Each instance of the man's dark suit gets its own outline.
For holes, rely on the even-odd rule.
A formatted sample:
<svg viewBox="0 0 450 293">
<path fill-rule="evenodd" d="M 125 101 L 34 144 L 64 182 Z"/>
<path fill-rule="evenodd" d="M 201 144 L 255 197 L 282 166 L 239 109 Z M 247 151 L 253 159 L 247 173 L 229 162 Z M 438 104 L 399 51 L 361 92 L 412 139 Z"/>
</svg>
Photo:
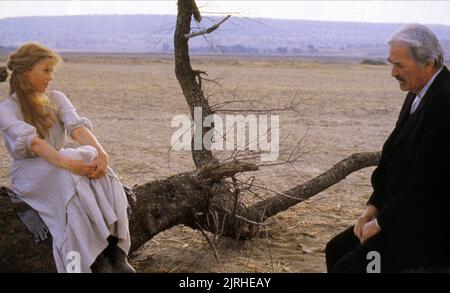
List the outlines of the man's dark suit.
<svg viewBox="0 0 450 293">
<path fill-rule="evenodd" d="M 444 67 L 426 93 L 415 112 L 410 114 L 411 106 L 417 94 L 409 93 L 403 105 L 395 128 L 384 144 L 380 161 L 372 176 L 372 184 L 374 191 L 368 202 L 378 208 L 377 220 L 382 231 L 367 242 L 364 248 L 359 247 L 360 252 L 349 253 L 344 250 L 336 254 L 337 246 L 345 242 L 358 246 L 357 239 L 350 229 L 339 235 L 326 246 L 335 259 L 326 259 L 329 269 L 338 261 L 339 253 L 345 258 L 352 258 L 351 263 L 362 262 L 357 268 L 364 268 L 363 263 L 367 263 L 366 259 L 356 260 L 369 250 L 378 250 L 381 255 L 381 271 L 393 271 L 407 269 L 413 267 L 434 266 L 448 259 L 450 255 L 450 117 L 450 72 Z M 339 267 L 344 271 L 348 260 L 344 260 Z"/>
</svg>

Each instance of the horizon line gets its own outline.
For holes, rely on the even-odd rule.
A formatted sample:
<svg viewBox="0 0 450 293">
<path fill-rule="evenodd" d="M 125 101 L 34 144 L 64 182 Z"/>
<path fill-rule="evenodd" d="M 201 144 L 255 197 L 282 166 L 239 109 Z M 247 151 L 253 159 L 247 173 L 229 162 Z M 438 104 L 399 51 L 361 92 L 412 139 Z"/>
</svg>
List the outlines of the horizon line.
<svg viewBox="0 0 450 293">
<path fill-rule="evenodd" d="M 264 19 L 271 20 L 299 21 L 306 22 L 318 22 L 341 23 L 369 24 L 395 25 L 411 23 L 418 23 L 416 22 L 369 22 L 350 20 L 332 20 L 310 19 L 300 19 L 286 18 L 264 17 L 259 17 L 251 18 L 253 17 L 233 16 L 231 17 L 243 19 L 258 20 Z M 5 20 L 17 19 L 22 18 L 39 18 L 62 17 L 77 17 L 110 16 L 124 16 L 122 17 L 131 16 L 163 16 L 177 17 L 177 14 L 79 14 L 73 15 L 36 15 L 22 16 L 4 17 L 0 17 L 0 21 Z M 435 26 L 450 26 L 450 24 L 434 23 L 430 23 L 420 22 L 420 24 Z M 221 18 L 216 14 L 203 14 L 210 17 Z M 222 15 L 225 16 L 226 14 Z"/>
</svg>

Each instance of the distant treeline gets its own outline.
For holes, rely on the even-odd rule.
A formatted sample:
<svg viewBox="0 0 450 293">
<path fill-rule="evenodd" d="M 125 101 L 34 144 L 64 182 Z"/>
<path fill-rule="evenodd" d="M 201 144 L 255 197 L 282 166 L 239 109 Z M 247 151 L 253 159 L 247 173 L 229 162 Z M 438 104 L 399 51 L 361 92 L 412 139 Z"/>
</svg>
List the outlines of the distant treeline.
<svg viewBox="0 0 450 293">
<path fill-rule="evenodd" d="M 191 39 L 189 45 L 193 53 L 239 54 L 254 55 L 304 55 L 327 56 L 347 56 L 373 59 L 386 56 L 387 52 L 386 40 L 401 24 L 387 24 L 293 20 L 271 19 L 252 19 L 233 17 L 212 34 Z M 133 53 L 166 53 L 173 52 L 173 31 L 176 21 L 176 16 L 170 15 L 92 15 L 84 16 L 22 17 L 0 19 L 0 44 L 5 47 L 16 46 L 29 41 L 40 42 L 58 51 Z M 446 50 L 446 55 L 450 55 L 450 26 L 438 25 L 431 25 Z M 198 30 L 208 27 L 219 21 L 219 17 L 209 17 L 203 20 L 200 27 L 196 22 L 192 22 L 192 30 Z"/>
<path fill-rule="evenodd" d="M 261 48 L 249 47 L 240 44 L 229 46 L 220 45 L 205 47 L 194 47 L 189 49 L 193 53 L 210 53 L 215 52 L 223 54 L 232 54 L 255 55 L 261 55 L 270 54 L 285 55 L 290 54 L 288 55 L 306 54 L 317 53 L 320 51 L 312 45 L 309 45 L 305 48 L 291 48 L 287 47 L 265 48 Z M 171 48 L 166 50 L 171 52 L 174 50 Z"/>
<path fill-rule="evenodd" d="M 15 50 L 16 50 L 17 47 L 7 46 L 8 47 L 2 46 L 0 44 L 0 54 L 3 54 L 13 52 Z"/>
</svg>

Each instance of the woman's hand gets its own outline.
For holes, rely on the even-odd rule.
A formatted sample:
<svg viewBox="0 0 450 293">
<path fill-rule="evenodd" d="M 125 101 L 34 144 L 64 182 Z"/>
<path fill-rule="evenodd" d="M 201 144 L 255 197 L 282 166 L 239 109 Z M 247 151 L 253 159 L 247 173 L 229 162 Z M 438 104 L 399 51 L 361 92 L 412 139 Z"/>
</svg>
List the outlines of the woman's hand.
<svg viewBox="0 0 450 293">
<path fill-rule="evenodd" d="M 77 175 L 90 177 L 91 176 L 98 178 L 106 173 L 108 161 L 108 155 L 103 151 L 101 150 L 99 158 L 91 162 L 87 162 L 80 160 L 69 159 L 70 157 L 63 156 L 50 145 L 45 141 L 36 136 L 33 139 L 31 145 L 31 149 L 33 153 L 41 157 L 48 162 L 58 167 L 66 169 L 71 172 Z"/>
<path fill-rule="evenodd" d="M 88 174 L 88 178 L 93 179 L 97 179 L 101 177 L 106 175 L 108 164 L 108 156 L 95 137 L 86 127 L 80 127 L 73 130 L 71 136 L 81 145 L 89 145 L 95 147 L 100 155 L 96 159 L 91 162 L 95 164 L 96 168 L 93 173 Z"/>
<path fill-rule="evenodd" d="M 81 160 L 67 160 L 62 166 L 71 172 L 80 176 L 88 176 L 88 175 L 93 173 L 96 169 L 96 165 L 94 163 L 90 162 L 88 163 Z"/>
<path fill-rule="evenodd" d="M 109 158 L 108 160 L 108 155 L 104 154 L 101 154 L 94 160 L 90 163 L 93 163 L 95 166 L 96 167 L 94 171 L 87 175 L 91 179 L 97 179 L 102 177 L 106 175 L 108 164 Z"/>
</svg>

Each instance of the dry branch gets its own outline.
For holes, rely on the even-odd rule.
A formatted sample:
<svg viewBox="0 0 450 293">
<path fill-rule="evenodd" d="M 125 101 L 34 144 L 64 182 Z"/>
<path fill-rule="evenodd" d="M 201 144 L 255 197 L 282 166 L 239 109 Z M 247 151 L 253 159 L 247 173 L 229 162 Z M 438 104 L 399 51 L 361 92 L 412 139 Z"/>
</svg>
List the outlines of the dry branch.
<svg viewBox="0 0 450 293">
<path fill-rule="evenodd" d="M 281 193 L 288 195 L 289 197 L 279 195 L 269 198 L 262 202 L 257 203 L 249 208 L 259 211 L 266 210 L 266 217 L 270 217 L 295 205 L 317 194 L 344 179 L 349 175 L 354 172 L 364 168 L 377 165 L 381 155 L 381 152 L 367 152 L 354 154 L 341 161 L 325 172 L 313 179 L 303 184 L 294 187 Z"/>
<path fill-rule="evenodd" d="M 202 31 L 194 32 L 189 34 L 185 34 L 185 38 L 188 39 L 195 37 L 204 35 L 209 34 L 218 29 L 222 23 L 223 24 L 226 21 L 231 17 L 231 15 L 227 15 L 226 17 L 216 24 L 206 29 L 200 30 Z"/>
</svg>

